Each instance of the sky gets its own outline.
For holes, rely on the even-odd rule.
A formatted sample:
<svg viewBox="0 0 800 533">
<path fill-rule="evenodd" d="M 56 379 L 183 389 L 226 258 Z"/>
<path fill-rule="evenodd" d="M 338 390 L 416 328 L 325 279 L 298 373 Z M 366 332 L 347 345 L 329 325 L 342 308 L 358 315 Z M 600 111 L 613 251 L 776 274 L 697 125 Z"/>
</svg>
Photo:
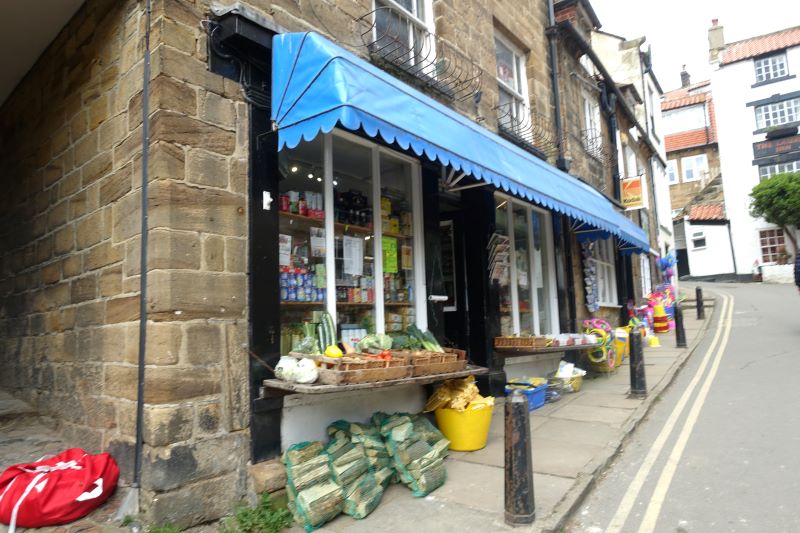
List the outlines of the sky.
<svg viewBox="0 0 800 533">
<path fill-rule="evenodd" d="M 680 71 L 684 63 L 693 83 L 710 78 L 711 69 L 708 60 L 708 31 L 712 19 L 717 18 L 724 29 L 724 40 L 728 43 L 800 25 L 800 3 L 796 0 L 759 0 L 755 2 L 731 0 L 595 0 L 590 1 L 601 23 L 600 30 L 629 39 L 645 36 L 647 40 L 642 48 L 652 45 L 653 70 L 664 92 L 680 87 Z"/>
</svg>

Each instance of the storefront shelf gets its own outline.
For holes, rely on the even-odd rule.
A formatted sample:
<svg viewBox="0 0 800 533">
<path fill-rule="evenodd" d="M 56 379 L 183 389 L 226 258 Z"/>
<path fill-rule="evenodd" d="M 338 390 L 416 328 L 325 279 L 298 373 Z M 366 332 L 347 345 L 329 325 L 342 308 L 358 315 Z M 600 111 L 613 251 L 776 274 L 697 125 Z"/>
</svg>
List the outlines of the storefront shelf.
<svg viewBox="0 0 800 533">
<path fill-rule="evenodd" d="M 374 303 L 368 302 L 345 302 L 337 301 L 337 306 L 351 306 L 370 307 L 375 305 Z"/>
<path fill-rule="evenodd" d="M 335 223 L 334 226 L 337 232 L 346 232 L 362 234 L 371 235 L 375 232 L 372 228 L 368 227 L 350 224 L 340 223 Z"/>
<path fill-rule="evenodd" d="M 315 218 L 284 211 L 280 211 L 280 216 L 293 222 L 297 222 L 309 226 L 324 227 L 324 219 Z"/>
<path fill-rule="evenodd" d="M 323 306 L 325 302 L 310 302 L 290 301 L 283 301 L 279 304 L 287 306 Z"/>
<path fill-rule="evenodd" d="M 414 305 L 413 304 L 406 302 L 385 302 L 384 304 L 385 306 L 402 307 L 411 307 Z"/>
<path fill-rule="evenodd" d="M 391 237 L 399 239 L 409 239 L 413 238 L 413 236 L 390 232 L 384 231 L 383 233 L 382 231 L 382 236 L 389 237 Z"/>
<path fill-rule="evenodd" d="M 304 384 L 292 383 L 277 379 L 266 379 L 263 383 L 264 387 L 302 394 L 321 394 L 357 390 L 374 389 L 405 385 L 420 385 L 432 383 L 448 379 L 465 377 L 471 375 L 485 374 L 489 370 L 483 367 L 468 365 L 465 370 L 440 374 L 374 382 L 342 385 Z"/>
</svg>

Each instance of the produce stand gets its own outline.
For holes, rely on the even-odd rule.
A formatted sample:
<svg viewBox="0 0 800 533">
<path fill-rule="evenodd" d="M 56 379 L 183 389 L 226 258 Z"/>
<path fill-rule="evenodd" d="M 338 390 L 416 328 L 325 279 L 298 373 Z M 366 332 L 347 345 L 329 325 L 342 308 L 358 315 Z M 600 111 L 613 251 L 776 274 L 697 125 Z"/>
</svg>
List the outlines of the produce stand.
<svg viewBox="0 0 800 533">
<path fill-rule="evenodd" d="M 320 394 L 349 391 L 382 388 L 406 385 L 422 385 L 453 378 L 461 378 L 471 375 L 478 375 L 488 372 L 487 368 L 472 365 L 468 365 L 464 370 L 431 375 L 362 383 L 331 385 L 317 383 L 307 384 L 300 384 L 277 379 L 267 379 L 263 381 L 264 387 L 286 391 L 291 393 L 310 394 Z"/>
<path fill-rule="evenodd" d="M 603 346 L 599 342 L 592 344 L 582 344 L 559 346 L 554 346 L 538 348 L 524 347 L 515 348 L 507 347 L 495 347 L 495 353 L 504 358 L 508 357 L 523 356 L 561 352 L 575 351 L 597 349 Z"/>
</svg>

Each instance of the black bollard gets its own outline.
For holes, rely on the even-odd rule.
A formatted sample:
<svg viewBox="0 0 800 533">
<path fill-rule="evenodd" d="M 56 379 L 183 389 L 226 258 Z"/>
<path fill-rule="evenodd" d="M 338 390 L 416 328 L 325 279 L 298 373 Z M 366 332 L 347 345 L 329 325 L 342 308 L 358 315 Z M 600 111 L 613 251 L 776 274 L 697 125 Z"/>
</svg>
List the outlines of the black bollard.
<svg viewBox="0 0 800 533">
<path fill-rule="evenodd" d="M 527 397 L 518 391 L 514 391 L 511 395 L 506 398 L 505 411 L 505 522 L 511 526 L 531 524 L 535 518 L 535 511 L 529 413 Z"/>
<path fill-rule="evenodd" d="M 630 397 L 637 398 L 645 398 L 647 394 L 645 376 L 645 367 L 643 357 L 643 350 L 641 332 L 640 328 L 634 328 L 631 333 L 630 342 Z"/>
<path fill-rule="evenodd" d="M 696 289 L 696 299 L 697 319 L 701 320 L 705 319 L 705 315 L 703 297 L 703 293 L 702 289 L 699 285 Z"/>
<path fill-rule="evenodd" d="M 676 335 L 676 347 L 682 348 L 687 347 L 686 336 L 684 327 L 683 314 L 682 310 L 677 302 L 675 303 L 674 308 L 675 327 Z"/>
</svg>

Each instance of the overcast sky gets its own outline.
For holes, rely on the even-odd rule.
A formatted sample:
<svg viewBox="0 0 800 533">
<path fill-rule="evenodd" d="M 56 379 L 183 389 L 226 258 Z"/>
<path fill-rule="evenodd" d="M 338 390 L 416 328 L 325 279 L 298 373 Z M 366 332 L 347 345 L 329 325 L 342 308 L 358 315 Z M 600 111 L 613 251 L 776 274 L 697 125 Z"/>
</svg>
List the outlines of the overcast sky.
<svg viewBox="0 0 800 533">
<path fill-rule="evenodd" d="M 684 63 L 693 83 L 710 78 L 707 32 L 713 18 L 717 18 L 724 29 L 725 42 L 729 43 L 787 28 L 800 25 L 800 3 L 796 0 L 759 0 L 755 2 L 731 0 L 593 0 L 591 3 L 602 25 L 601 30 L 629 39 L 646 36 L 645 50 L 649 43 L 652 47 L 653 69 L 664 92 L 680 87 L 680 69 Z"/>
</svg>

